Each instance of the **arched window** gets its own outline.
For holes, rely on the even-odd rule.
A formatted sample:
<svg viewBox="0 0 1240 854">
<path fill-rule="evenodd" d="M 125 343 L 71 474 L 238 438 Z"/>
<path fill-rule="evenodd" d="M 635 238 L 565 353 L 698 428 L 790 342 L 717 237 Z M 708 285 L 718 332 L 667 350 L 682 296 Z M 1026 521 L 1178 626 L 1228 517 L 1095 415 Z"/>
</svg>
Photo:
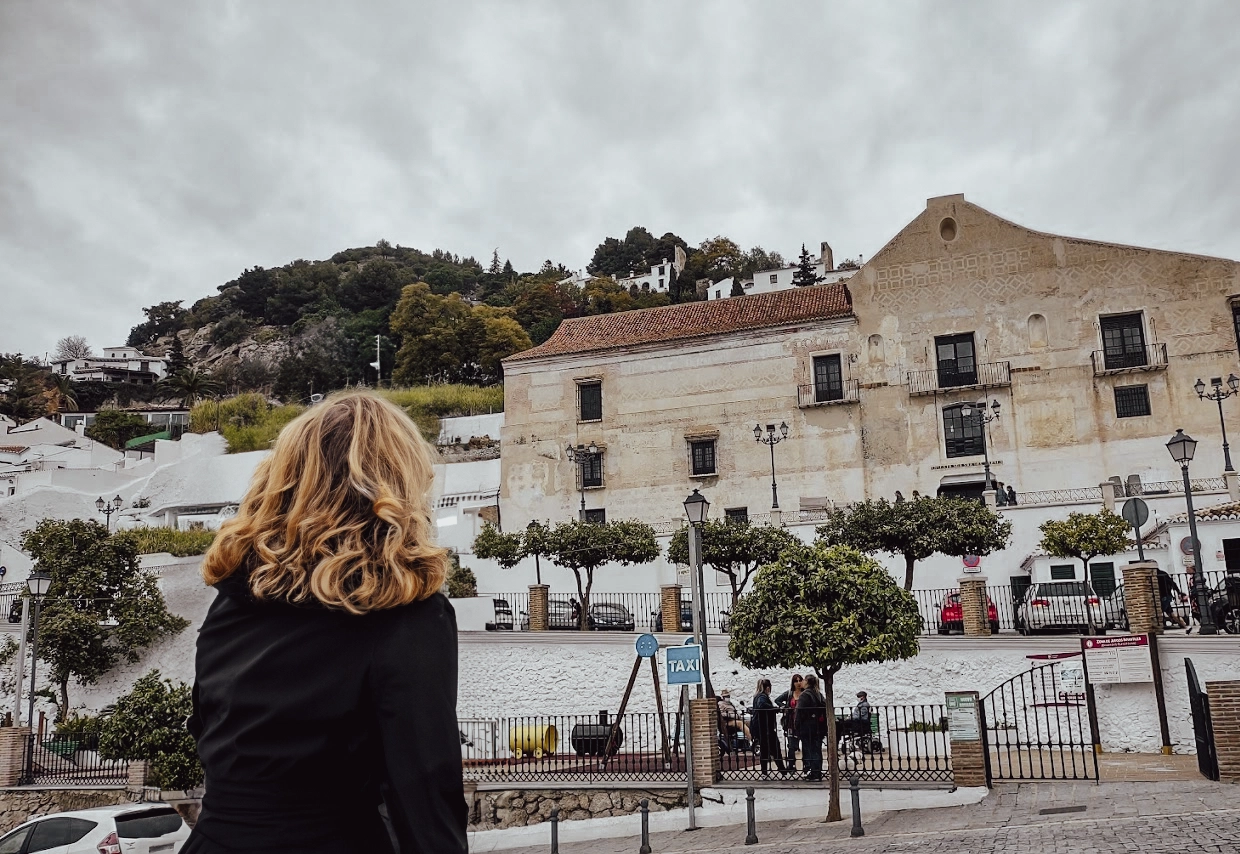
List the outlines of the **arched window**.
<svg viewBox="0 0 1240 854">
<path fill-rule="evenodd" d="M 1030 348 L 1045 348 L 1048 344 L 1048 336 L 1047 323 L 1046 319 L 1043 315 L 1034 313 L 1028 317 L 1027 324 L 1028 338 Z"/>
</svg>

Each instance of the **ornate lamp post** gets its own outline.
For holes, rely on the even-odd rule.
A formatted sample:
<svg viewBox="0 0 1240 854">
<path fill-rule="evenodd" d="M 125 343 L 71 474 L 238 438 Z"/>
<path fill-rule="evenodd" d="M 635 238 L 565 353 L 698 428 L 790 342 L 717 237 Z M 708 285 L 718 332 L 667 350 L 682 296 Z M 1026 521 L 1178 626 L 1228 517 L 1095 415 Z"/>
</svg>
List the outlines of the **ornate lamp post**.
<svg viewBox="0 0 1240 854">
<path fill-rule="evenodd" d="M 108 529 L 110 531 L 110 519 L 111 515 L 120 510 L 123 501 L 118 494 L 110 503 L 99 497 L 95 503 L 97 510 L 105 515 Z"/>
<path fill-rule="evenodd" d="M 710 506 L 708 500 L 696 489 L 684 500 L 684 508 L 691 527 L 688 533 L 688 546 L 691 577 L 695 586 L 693 614 L 693 630 L 702 650 L 702 664 L 705 683 L 706 696 L 714 696 L 713 687 L 710 681 L 710 673 L 706 625 L 703 569 L 701 551 L 701 532 Z M 699 685 L 699 698 L 703 689 Z"/>
<path fill-rule="evenodd" d="M 1205 383 L 1199 378 L 1193 387 L 1201 400 L 1210 400 L 1216 402 L 1218 408 L 1222 438 L 1222 444 L 1225 461 L 1225 473 L 1234 471 L 1230 457 L 1229 448 L 1226 433 L 1222 407 L 1222 401 L 1227 398 L 1240 392 L 1240 378 L 1231 373 L 1227 379 L 1225 389 L 1222 377 L 1215 377 L 1211 379 L 1211 391 L 1207 393 Z"/>
<path fill-rule="evenodd" d="M 999 419 L 1000 415 L 1000 402 L 995 398 L 990 407 L 990 413 L 987 412 L 986 404 L 984 400 L 974 404 L 965 404 L 961 409 L 961 415 L 965 418 L 975 417 L 979 421 L 984 459 L 984 490 L 990 490 L 994 489 L 988 454 L 988 443 L 986 433 L 986 425 Z"/>
<path fill-rule="evenodd" d="M 569 444 L 566 448 L 566 454 L 569 460 L 578 463 L 579 485 L 581 497 L 579 520 L 585 522 L 585 498 L 586 474 L 587 470 L 602 453 L 593 440 L 588 446 L 579 444 L 575 446 Z"/>
<path fill-rule="evenodd" d="M 789 429 L 786 423 L 782 422 L 779 426 L 779 434 L 777 435 L 775 426 L 771 424 L 766 424 L 766 434 L 764 435 L 760 424 L 756 424 L 754 430 L 755 439 L 759 442 L 768 445 L 771 455 L 772 487 L 772 510 L 779 509 L 775 471 L 774 446 L 787 438 Z"/>
<path fill-rule="evenodd" d="M 1200 545 L 1197 535 L 1197 529 L 1189 475 L 1189 464 L 1194 456 L 1197 442 L 1178 428 L 1176 434 L 1167 442 L 1167 447 L 1173 459 L 1181 466 L 1194 564 L 1193 580 L 1194 596 L 1198 604 L 1201 635 L 1218 634 L 1210 612 Z"/>
<path fill-rule="evenodd" d="M 40 603 L 50 587 L 52 578 L 49 574 L 39 571 L 31 574 L 27 581 L 27 586 L 33 602 L 31 630 L 31 678 L 27 721 L 28 725 L 33 726 L 33 710 L 35 699 L 38 646 L 38 626 L 40 614 Z"/>
</svg>

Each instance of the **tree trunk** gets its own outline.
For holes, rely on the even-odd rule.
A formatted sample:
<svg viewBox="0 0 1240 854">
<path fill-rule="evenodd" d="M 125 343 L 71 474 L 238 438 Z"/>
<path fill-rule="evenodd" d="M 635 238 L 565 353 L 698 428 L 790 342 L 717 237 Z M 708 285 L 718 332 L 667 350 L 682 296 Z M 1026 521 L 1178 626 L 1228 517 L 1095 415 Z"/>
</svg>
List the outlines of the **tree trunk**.
<svg viewBox="0 0 1240 854">
<path fill-rule="evenodd" d="M 840 803 L 840 784 L 836 718 L 834 712 L 834 688 L 833 683 L 834 671 L 827 671 L 821 678 L 826 703 L 827 743 L 826 759 L 828 767 L 829 793 L 829 801 L 826 822 L 842 821 Z"/>
<path fill-rule="evenodd" d="M 60 722 L 68 718 L 68 689 L 69 677 L 65 676 L 59 683 L 60 702 L 56 717 L 56 722 Z"/>
<path fill-rule="evenodd" d="M 912 591 L 915 562 L 915 558 L 905 555 L 906 566 L 905 571 L 904 589 L 907 591 Z"/>
<path fill-rule="evenodd" d="M 587 631 L 589 626 L 589 602 L 592 586 L 592 570 L 587 570 L 584 590 L 581 591 L 581 610 L 579 628 L 582 631 Z"/>
<path fill-rule="evenodd" d="M 1088 560 L 1082 557 L 1084 568 L 1084 587 L 1083 598 L 1087 631 L 1088 636 L 1097 634 L 1093 621 L 1089 601 L 1090 596 L 1089 592 L 1092 588 L 1092 582 L 1090 564 L 1092 557 Z"/>
</svg>

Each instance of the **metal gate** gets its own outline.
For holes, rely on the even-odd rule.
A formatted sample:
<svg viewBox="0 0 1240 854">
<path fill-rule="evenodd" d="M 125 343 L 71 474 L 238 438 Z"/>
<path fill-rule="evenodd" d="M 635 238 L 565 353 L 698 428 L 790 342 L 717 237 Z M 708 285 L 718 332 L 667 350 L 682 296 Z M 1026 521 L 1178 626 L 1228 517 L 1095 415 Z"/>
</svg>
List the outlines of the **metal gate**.
<svg viewBox="0 0 1240 854">
<path fill-rule="evenodd" d="M 1197 676 L 1194 665 L 1189 658 L 1185 658 L 1185 663 L 1198 766 L 1202 775 L 1211 780 L 1219 781 L 1219 772 L 1208 695 L 1202 688 Z"/>
<path fill-rule="evenodd" d="M 981 700 L 988 775 L 993 780 L 1098 780 L 1099 771 L 1092 735 L 1096 728 L 1092 699 L 1075 672 L 1065 680 L 1063 670 L 1065 661 L 1053 661 L 1019 674 L 991 691 Z"/>
</svg>

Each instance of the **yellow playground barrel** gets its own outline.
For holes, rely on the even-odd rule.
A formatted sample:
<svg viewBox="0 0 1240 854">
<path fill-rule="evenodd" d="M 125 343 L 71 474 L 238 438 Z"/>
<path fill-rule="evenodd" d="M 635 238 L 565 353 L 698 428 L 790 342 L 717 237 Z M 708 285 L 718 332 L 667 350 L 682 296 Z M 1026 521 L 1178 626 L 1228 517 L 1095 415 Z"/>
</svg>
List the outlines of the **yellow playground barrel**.
<svg viewBox="0 0 1240 854">
<path fill-rule="evenodd" d="M 556 750 L 558 739 L 557 728 L 553 725 L 531 724 L 509 726 L 509 747 L 514 757 L 519 759 L 528 754 L 533 754 L 535 758 L 540 758 L 545 754 L 553 754 Z"/>
</svg>

